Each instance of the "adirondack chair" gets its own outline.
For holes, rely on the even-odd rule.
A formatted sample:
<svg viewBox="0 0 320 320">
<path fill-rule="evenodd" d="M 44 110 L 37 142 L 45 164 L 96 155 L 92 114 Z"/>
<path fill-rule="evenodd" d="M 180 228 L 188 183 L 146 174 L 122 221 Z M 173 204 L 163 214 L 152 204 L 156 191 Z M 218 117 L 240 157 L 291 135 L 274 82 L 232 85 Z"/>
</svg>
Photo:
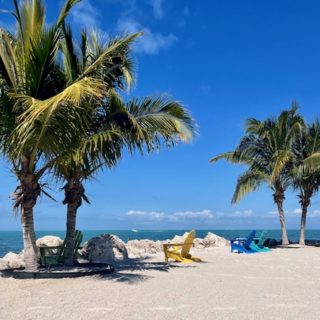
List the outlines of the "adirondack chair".
<svg viewBox="0 0 320 320">
<path fill-rule="evenodd" d="M 267 231 L 262 231 L 259 238 L 253 239 L 256 241 L 254 241 L 250 244 L 250 248 L 257 251 L 258 252 L 269 252 L 272 250 L 269 248 L 264 246 L 265 240 L 267 239 L 266 237 Z"/>
<path fill-rule="evenodd" d="M 64 254 L 66 246 L 66 240 L 64 240 L 63 244 L 59 246 L 40 246 L 40 262 L 42 266 L 53 266 L 61 264 L 65 263 L 64 262 Z M 83 233 L 78 230 L 76 230 L 75 235 L 74 256 L 75 259 L 83 238 Z"/>
<path fill-rule="evenodd" d="M 256 240 L 258 240 L 256 243 L 258 247 L 263 248 L 268 248 L 264 246 L 265 242 L 266 242 L 267 238 L 268 231 L 265 230 L 261 232 L 260 237 Z"/>
<path fill-rule="evenodd" d="M 250 254 L 258 252 L 258 251 L 252 248 L 251 247 L 252 244 L 255 236 L 256 235 L 256 231 L 254 229 L 249 235 L 247 238 L 235 238 L 230 241 L 231 245 L 231 252 L 234 253 L 245 253 Z"/>
<path fill-rule="evenodd" d="M 165 261 L 169 262 L 169 259 L 172 259 L 177 262 L 188 263 L 197 262 L 201 262 L 202 260 L 198 258 L 194 257 L 190 254 L 190 250 L 193 245 L 193 242 L 195 238 L 195 230 L 191 230 L 185 239 L 185 242 L 180 244 L 163 244 L 164 253 L 165 257 Z"/>
</svg>

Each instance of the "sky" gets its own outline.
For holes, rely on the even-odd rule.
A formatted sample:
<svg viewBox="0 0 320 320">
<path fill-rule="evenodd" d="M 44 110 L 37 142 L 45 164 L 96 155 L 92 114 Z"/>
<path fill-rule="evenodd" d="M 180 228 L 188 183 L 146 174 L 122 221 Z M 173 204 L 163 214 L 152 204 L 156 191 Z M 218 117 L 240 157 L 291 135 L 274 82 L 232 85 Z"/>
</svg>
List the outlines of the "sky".
<svg viewBox="0 0 320 320">
<path fill-rule="evenodd" d="M 118 166 L 111 170 L 106 170 L 85 185 L 91 205 L 84 204 L 78 211 L 78 228 L 83 230 L 94 229 L 102 230 L 121 229 L 242 229 L 259 228 L 279 229 L 279 222 L 271 192 L 265 187 L 245 197 L 239 204 L 232 206 L 230 202 L 237 178 L 245 168 L 222 162 L 213 165 L 208 162 L 210 158 L 235 147 L 244 133 L 245 119 L 252 117 L 263 119 L 291 106 L 293 99 L 299 103 L 301 113 L 309 122 L 318 117 L 320 102 L 320 2 L 316 0 L 242 0 L 81 0 L 68 19 L 78 34 L 81 29 L 97 30 L 107 37 L 143 30 L 145 34 L 135 43 L 133 55 L 136 61 L 137 81 L 130 93 L 124 95 L 126 99 L 163 93 L 168 94 L 181 102 L 189 109 L 199 126 L 197 136 L 190 144 L 181 144 L 175 148 L 144 156 L 125 154 Z M 42 197 L 35 208 L 35 222 L 37 230 L 65 230 L 66 207 L 62 204 L 63 194 L 60 190 L 61 185 L 54 185 L 48 176 L 46 180 L 50 185 L 50 192 L 58 202 Z M 0 230 L 20 230 L 20 220 L 13 216 L 9 196 L 17 184 L 8 164 L 2 162 L 0 169 Z M 285 207 L 288 229 L 298 229 L 300 213 L 298 199 L 294 192 L 289 190 L 286 196 Z M 320 198 L 317 194 L 313 199 L 307 226 L 314 229 L 320 227 Z M 50 24 L 55 20 L 62 1 L 47 0 L 47 20 Z M 14 21 L 3 13 L 0 17 L 0 26 L 14 29 Z M 0 0 L 0 7 L 7 9 L 12 7 L 11 0 Z"/>
</svg>

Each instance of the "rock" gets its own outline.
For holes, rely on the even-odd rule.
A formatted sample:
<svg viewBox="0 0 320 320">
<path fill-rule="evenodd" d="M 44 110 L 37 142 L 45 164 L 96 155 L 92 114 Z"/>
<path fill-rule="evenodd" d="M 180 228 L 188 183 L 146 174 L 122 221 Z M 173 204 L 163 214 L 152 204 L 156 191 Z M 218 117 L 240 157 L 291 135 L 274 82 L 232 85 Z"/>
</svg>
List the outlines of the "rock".
<svg viewBox="0 0 320 320">
<path fill-rule="evenodd" d="M 0 258 L 0 271 L 3 270 L 8 269 L 9 267 L 8 261 L 2 258 Z"/>
<path fill-rule="evenodd" d="M 51 247 L 52 246 L 56 247 L 61 245 L 63 244 L 63 240 L 60 238 L 56 236 L 55 236 L 47 235 L 49 236 L 45 236 L 36 240 L 36 245 L 38 249 L 41 246 L 47 246 Z M 46 255 L 57 254 L 57 249 L 50 249 L 46 250 Z M 38 254 L 40 258 L 40 253 L 38 250 Z M 19 254 L 23 254 L 23 250 L 22 252 Z"/>
<path fill-rule="evenodd" d="M 25 263 L 23 259 L 19 255 L 12 252 L 8 252 L 3 258 L 7 263 L 8 268 L 23 268 L 25 267 Z"/>
<path fill-rule="evenodd" d="M 196 238 L 193 243 L 194 243 L 194 247 L 196 248 L 200 248 L 199 249 L 205 248 L 204 239 L 198 238 Z"/>
<path fill-rule="evenodd" d="M 270 238 L 269 238 L 264 242 L 264 246 L 271 248 L 274 248 L 278 246 L 278 244 L 277 240 Z"/>
<path fill-rule="evenodd" d="M 185 241 L 185 235 L 187 234 L 185 234 L 182 236 L 175 235 L 173 239 L 169 241 L 171 242 L 169 243 L 184 243 Z"/>
<path fill-rule="evenodd" d="M 55 236 L 47 235 L 49 236 L 45 236 L 36 240 L 36 245 L 37 247 L 44 246 L 59 246 L 63 244 L 63 240 L 60 238 Z"/>
<path fill-rule="evenodd" d="M 142 239 L 144 240 L 131 240 L 127 242 L 126 246 L 130 258 L 144 258 L 150 255 L 151 254 L 155 254 L 163 251 L 162 241 L 154 241 L 146 239 Z"/>
<path fill-rule="evenodd" d="M 84 245 L 80 252 L 81 257 L 89 260 L 95 262 L 102 262 L 109 263 L 126 260 L 128 257 L 128 253 L 124 243 L 121 239 L 114 235 L 104 234 L 97 237 L 92 238 L 87 242 Z"/>
<path fill-rule="evenodd" d="M 208 232 L 207 236 L 203 239 L 203 243 L 204 247 L 218 247 L 229 246 L 230 244 L 230 242 L 226 239 L 210 232 Z"/>
</svg>

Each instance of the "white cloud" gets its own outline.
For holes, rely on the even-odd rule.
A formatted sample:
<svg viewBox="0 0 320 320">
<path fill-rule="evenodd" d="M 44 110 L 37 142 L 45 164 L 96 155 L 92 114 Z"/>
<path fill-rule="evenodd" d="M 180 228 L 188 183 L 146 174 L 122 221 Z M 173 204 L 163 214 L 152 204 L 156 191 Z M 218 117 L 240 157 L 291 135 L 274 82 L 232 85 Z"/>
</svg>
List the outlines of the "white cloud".
<svg viewBox="0 0 320 320">
<path fill-rule="evenodd" d="M 84 0 L 77 4 L 71 12 L 71 16 L 73 20 L 73 22 L 81 27 L 88 29 L 98 29 L 100 24 L 99 22 L 101 19 L 101 14 L 98 9 L 94 7 L 90 1 L 91 0 Z"/>
<path fill-rule="evenodd" d="M 163 5 L 164 0 L 149 0 L 150 5 L 151 4 L 155 18 L 157 19 L 161 19 L 162 18 L 164 14 Z"/>
<path fill-rule="evenodd" d="M 129 216 L 143 216 L 147 215 L 147 212 L 141 211 L 131 210 L 127 212 L 126 215 Z"/>
<path fill-rule="evenodd" d="M 292 213 L 295 214 L 299 214 L 299 216 L 302 212 L 301 208 L 297 208 L 293 210 Z"/>
<path fill-rule="evenodd" d="M 253 210 L 249 209 L 249 210 L 240 211 L 236 211 L 234 212 L 229 214 L 229 216 L 234 217 L 240 217 L 238 218 L 247 217 L 252 217 L 254 214 Z"/>
<path fill-rule="evenodd" d="M 141 31 L 145 32 L 140 38 L 136 40 L 134 49 L 136 52 L 150 54 L 158 54 L 160 50 L 170 47 L 177 39 L 173 34 L 164 35 L 161 33 L 154 32 L 148 28 L 144 28 L 139 22 L 134 19 L 126 18 L 128 19 L 119 19 L 118 22 L 116 31 L 120 33 L 129 34 Z"/>
<path fill-rule="evenodd" d="M 189 211 L 177 212 L 170 214 L 166 214 L 162 212 L 151 211 L 151 212 L 135 210 L 131 210 L 126 213 L 125 216 L 134 217 L 148 220 L 167 221 L 173 221 L 194 220 L 198 219 L 203 220 L 209 220 L 214 218 L 215 217 L 214 213 L 210 210 L 206 209 L 207 210 L 197 211 Z"/>
<path fill-rule="evenodd" d="M 178 212 L 173 214 L 173 216 L 183 219 L 210 219 L 214 218 L 214 214 L 211 210 L 207 209 L 205 209 L 205 210 L 197 212 L 188 211 L 182 212 Z"/>
<path fill-rule="evenodd" d="M 319 217 L 320 215 L 320 210 L 314 210 L 308 214 L 310 217 Z"/>
</svg>

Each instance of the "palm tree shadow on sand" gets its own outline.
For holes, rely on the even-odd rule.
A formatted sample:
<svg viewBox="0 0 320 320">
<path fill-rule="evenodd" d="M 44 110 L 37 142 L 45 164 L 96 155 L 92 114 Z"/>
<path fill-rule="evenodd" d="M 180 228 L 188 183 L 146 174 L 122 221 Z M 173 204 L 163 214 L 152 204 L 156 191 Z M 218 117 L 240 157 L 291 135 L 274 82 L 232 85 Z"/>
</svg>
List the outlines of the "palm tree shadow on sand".
<svg viewBox="0 0 320 320">
<path fill-rule="evenodd" d="M 145 260 L 149 260 L 145 258 L 143 259 L 129 259 L 121 263 L 114 264 L 115 271 L 111 274 L 103 275 L 96 276 L 97 279 L 107 280 L 111 280 L 119 282 L 123 282 L 129 284 L 133 284 L 138 282 L 142 282 L 154 278 L 154 277 L 146 274 L 142 274 L 142 272 L 149 271 L 170 272 L 169 271 L 174 268 L 181 268 L 185 269 L 190 268 L 197 268 L 198 266 L 194 265 L 190 265 L 174 263 L 160 262 L 149 262 Z"/>
</svg>

